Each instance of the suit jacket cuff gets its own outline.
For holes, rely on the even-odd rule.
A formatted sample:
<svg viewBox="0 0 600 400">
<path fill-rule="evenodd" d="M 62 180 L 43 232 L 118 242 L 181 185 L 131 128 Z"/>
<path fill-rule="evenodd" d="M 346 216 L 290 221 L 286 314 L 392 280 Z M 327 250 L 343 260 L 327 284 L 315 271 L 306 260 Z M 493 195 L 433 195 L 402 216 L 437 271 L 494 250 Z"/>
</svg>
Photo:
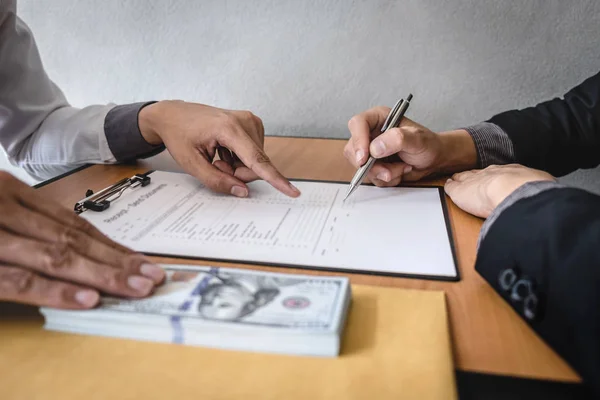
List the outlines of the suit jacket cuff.
<svg viewBox="0 0 600 400">
<path fill-rule="evenodd" d="M 513 145 L 507 133 L 497 125 L 488 122 L 484 122 L 479 124 L 474 125 L 464 128 L 471 136 L 475 144 L 478 158 L 478 164 L 481 169 L 491 165 L 499 165 L 513 163 L 516 159 Z"/>
<path fill-rule="evenodd" d="M 109 147 L 117 162 L 124 162 L 139 158 L 146 158 L 157 154 L 166 149 L 164 145 L 155 146 L 148 143 L 143 137 L 140 131 L 138 123 L 138 116 L 141 109 L 156 102 L 142 102 L 116 106 L 109 111 L 104 120 L 104 130 Z"/>
<path fill-rule="evenodd" d="M 544 191 L 559 188 L 564 188 L 567 186 L 554 181 L 538 181 L 534 182 L 530 182 L 523 185 L 518 188 L 501 202 L 486 220 L 481 229 L 478 244 L 478 248 L 493 224 L 504 211 L 520 200 L 534 196 Z"/>
</svg>

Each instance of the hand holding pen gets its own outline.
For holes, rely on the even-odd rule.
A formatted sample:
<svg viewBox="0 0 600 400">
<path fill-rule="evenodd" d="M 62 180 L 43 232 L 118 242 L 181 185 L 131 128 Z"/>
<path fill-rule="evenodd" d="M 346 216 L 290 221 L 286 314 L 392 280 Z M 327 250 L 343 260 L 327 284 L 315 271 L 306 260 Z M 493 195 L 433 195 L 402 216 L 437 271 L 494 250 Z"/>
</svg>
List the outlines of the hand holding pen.
<svg viewBox="0 0 600 400">
<path fill-rule="evenodd" d="M 406 117 L 402 118 L 397 127 L 391 127 L 384 132 L 380 132 L 389 113 L 391 108 L 380 106 L 365 111 L 354 116 L 348 123 L 351 137 L 344 149 L 344 155 L 353 166 L 358 169 L 365 164 L 371 155 L 376 160 L 367 175 L 368 179 L 377 186 L 384 187 L 396 186 L 403 181 L 416 181 L 433 174 L 448 173 L 468 169 L 476 168 L 477 158 L 473 142 L 468 133 L 464 130 L 460 130 L 436 133 Z"/>
<path fill-rule="evenodd" d="M 381 133 L 385 133 L 390 129 L 397 127 L 400 123 L 412 100 L 413 95 L 410 93 L 406 100 L 402 99 L 398 100 L 387 116 L 380 130 Z M 358 188 L 373 166 L 375 162 L 375 159 L 372 154 L 365 163 L 358 168 L 358 170 L 351 181 L 348 189 L 344 198 L 345 200 Z M 378 147 L 373 149 L 373 151 L 376 155 L 385 151 L 385 146 L 382 148 Z"/>
</svg>

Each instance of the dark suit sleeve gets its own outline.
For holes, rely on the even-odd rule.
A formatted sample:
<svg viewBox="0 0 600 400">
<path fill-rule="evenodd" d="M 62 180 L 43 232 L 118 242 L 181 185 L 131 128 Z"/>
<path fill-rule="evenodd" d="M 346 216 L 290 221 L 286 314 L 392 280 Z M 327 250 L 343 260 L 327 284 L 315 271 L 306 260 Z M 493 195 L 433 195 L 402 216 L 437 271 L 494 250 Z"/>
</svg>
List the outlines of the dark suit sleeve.
<svg viewBox="0 0 600 400">
<path fill-rule="evenodd" d="M 600 73 L 585 81 L 565 94 L 564 99 L 554 99 L 526 109 L 508 111 L 495 116 L 488 121 L 498 126 L 507 133 L 514 147 L 516 162 L 533 168 L 545 170 L 556 176 L 564 175 L 580 168 L 591 168 L 600 164 Z"/>
<path fill-rule="evenodd" d="M 596 395 L 600 397 L 600 197 L 579 189 L 565 188 L 554 188 L 519 200 L 502 211 L 493 222 L 480 243 L 476 265 L 476 269 L 489 283 L 539 335 L 579 373 Z"/>
</svg>

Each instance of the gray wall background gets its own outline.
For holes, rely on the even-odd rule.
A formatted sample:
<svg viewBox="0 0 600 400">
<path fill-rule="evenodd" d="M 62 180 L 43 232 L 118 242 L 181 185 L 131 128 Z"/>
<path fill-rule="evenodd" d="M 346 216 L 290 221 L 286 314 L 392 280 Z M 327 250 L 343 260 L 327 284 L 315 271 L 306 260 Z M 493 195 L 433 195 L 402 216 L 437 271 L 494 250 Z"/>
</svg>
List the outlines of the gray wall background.
<svg viewBox="0 0 600 400">
<path fill-rule="evenodd" d="M 347 138 L 346 121 L 354 114 L 373 105 L 389 105 L 410 91 L 416 95 L 408 115 L 435 130 L 444 130 L 478 122 L 506 109 L 526 106 L 559 95 L 600 69 L 600 2 L 592 0 L 559 1 L 555 0 L 502 1 L 492 0 L 355 0 L 256 0 L 250 1 L 204 0 L 200 1 L 88 0 L 19 0 L 18 11 L 34 32 L 48 73 L 61 86 L 74 106 L 109 102 L 124 103 L 152 99 L 183 99 L 227 108 L 250 109 L 263 119 L 268 135 L 298 135 Z M 600 191 L 600 170 L 591 170 L 569 177 L 572 183 Z"/>
</svg>

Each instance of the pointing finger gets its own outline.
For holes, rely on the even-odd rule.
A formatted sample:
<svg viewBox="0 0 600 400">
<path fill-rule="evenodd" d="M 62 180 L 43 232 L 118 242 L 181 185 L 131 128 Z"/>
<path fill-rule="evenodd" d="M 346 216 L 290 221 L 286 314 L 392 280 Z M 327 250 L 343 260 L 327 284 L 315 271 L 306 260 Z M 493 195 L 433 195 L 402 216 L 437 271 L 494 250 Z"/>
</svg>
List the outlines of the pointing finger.
<svg viewBox="0 0 600 400">
<path fill-rule="evenodd" d="M 221 143 L 235 152 L 235 153 L 245 165 L 259 176 L 281 192 L 291 197 L 299 197 L 300 191 L 294 186 L 275 168 L 266 154 L 254 141 L 245 134 L 245 132 L 240 130 L 233 134 L 225 135 Z"/>
</svg>

